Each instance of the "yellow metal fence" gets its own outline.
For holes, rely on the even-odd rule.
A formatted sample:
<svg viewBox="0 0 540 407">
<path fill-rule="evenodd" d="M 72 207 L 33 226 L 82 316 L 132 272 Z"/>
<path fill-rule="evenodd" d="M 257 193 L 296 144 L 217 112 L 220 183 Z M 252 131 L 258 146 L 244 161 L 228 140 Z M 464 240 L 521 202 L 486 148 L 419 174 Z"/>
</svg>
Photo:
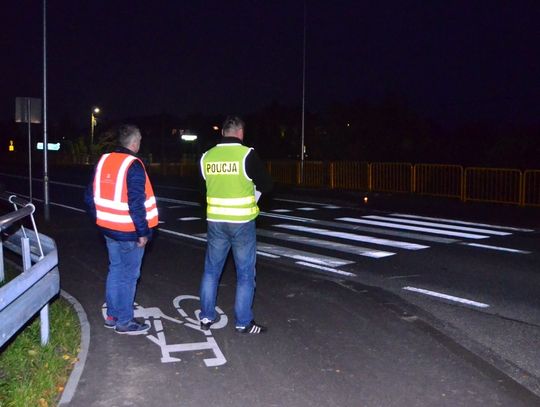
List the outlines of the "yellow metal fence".
<svg viewBox="0 0 540 407">
<path fill-rule="evenodd" d="M 540 170 L 525 170 L 493 168 L 467 167 L 456 165 L 396 163 L 375 163 L 344 161 L 327 162 L 323 161 L 287 161 L 266 161 L 268 170 L 276 182 L 284 184 L 336 189 L 399 193 L 411 193 L 460 199 L 464 201 L 476 201 L 502 203 L 526 206 L 540 206 Z M 182 163 L 152 164 L 148 167 L 150 172 L 165 175 L 193 176 L 199 173 L 198 162 L 184 162 Z"/>
<path fill-rule="evenodd" d="M 303 165 L 297 161 L 267 161 L 267 167 L 275 181 L 279 183 L 336 189 L 418 194 L 454 198 L 464 201 L 476 201 L 502 203 L 529 206 L 540 206 L 540 170 L 528 170 L 470 167 L 455 165 L 432 164 L 390 163 L 342 162 L 324 162 L 306 161 Z"/>
</svg>

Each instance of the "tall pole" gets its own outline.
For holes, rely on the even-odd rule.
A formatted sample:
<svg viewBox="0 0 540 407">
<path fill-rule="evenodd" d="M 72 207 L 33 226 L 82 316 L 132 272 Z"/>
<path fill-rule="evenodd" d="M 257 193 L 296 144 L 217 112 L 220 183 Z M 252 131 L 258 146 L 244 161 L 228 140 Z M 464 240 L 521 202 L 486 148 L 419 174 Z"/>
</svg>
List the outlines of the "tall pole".
<svg viewBox="0 0 540 407">
<path fill-rule="evenodd" d="M 44 197 L 45 219 L 48 220 L 49 216 L 49 189 L 48 166 L 48 148 L 47 125 L 47 75 L 46 52 L 46 0 L 43 0 L 43 132 L 44 168 Z"/>
<path fill-rule="evenodd" d="M 32 202 L 32 150 L 31 143 L 32 145 L 31 136 L 31 98 L 27 98 L 27 121 L 28 125 L 27 129 L 28 133 L 28 162 L 29 184 L 29 201 Z"/>
<path fill-rule="evenodd" d="M 304 162 L 305 146 L 304 141 L 305 133 L 304 135 L 305 127 L 305 82 L 306 60 L 306 1 L 304 0 L 304 10 L 303 33 L 303 57 L 302 80 L 302 109 L 301 132 L 301 175 L 300 179 L 302 184 L 304 181 Z"/>
</svg>

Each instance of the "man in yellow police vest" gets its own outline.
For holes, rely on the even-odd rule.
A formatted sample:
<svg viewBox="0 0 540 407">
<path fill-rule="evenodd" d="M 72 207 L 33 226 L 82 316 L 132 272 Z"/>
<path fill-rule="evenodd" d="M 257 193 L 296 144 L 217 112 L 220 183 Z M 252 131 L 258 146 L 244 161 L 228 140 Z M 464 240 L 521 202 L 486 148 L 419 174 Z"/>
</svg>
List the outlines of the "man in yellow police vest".
<svg viewBox="0 0 540 407">
<path fill-rule="evenodd" d="M 202 175 L 206 182 L 207 208 L 207 247 L 205 259 L 205 266 L 200 289 L 201 304 L 200 323 L 201 329 L 208 330 L 216 320 L 216 300 L 218 284 L 228 252 L 232 248 L 236 267 L 237 279 L 235 306 L 236 331 L 240 333 L 257 334 L 265 332 L 267 328 L 254 321 L 252 307 L 255 287 L 256 239 L 255 220 L 259 212 L 257 202 L 260 194 L 268 192 L 272 187 L 272 180 L 263 163 L 253 149 L 243 145 L 245 123 L 239 117 L 228 117 L 223 124 L 221 141 L 214 147 L 203 154 L 200 162 Z"/>
</svg>

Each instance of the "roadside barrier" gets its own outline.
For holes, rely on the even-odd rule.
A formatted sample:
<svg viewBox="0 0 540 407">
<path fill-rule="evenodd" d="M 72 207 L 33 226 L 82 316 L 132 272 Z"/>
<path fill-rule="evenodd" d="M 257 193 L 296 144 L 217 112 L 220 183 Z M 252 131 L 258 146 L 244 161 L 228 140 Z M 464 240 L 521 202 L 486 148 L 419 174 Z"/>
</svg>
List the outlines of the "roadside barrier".
<svg viewBox="0 0 540 407">
<path fill-rule="evenodd" d="M 374 162 L 373 163 L 349 161 L 309 161 L 283 160 L 272 160 L 266 162 L 267 169 L 276 183 L 310 187 L 351 190 L 370 192 L 410 193 L 459 199 L 463 201 L 475 201 L 511 204 L 525 206 L 540 206 L 540 170 L 529 170 L 471 167 L 465 167 L 458 165 L 442 164 Z M 149 165 L 149 174 L 189 176 L 198 176 L 200 169 L 197 161 L 187 162 L 178 163 L 153 163 Z"/>
<path fill-rule="evenodd" d="M 0 230 L 3 236 L 6 231 L 17 222 L 29 217 L 33 226 L 33 230 L 21 226 L 17 231 L 6 238 L 2 237 L 0 248 L 0 281 L 4 281 L 4 248 L 22 257 L 23 272 L 12 280 L 0 288 L 0 348 L 13 336 L 39 311 L 41 322 L 40 326 L 41 344 L 46 345 L 49 339 L 49 322 L 48 305 L 51 299 L 59 293 L 58 253 L 54 240 L 38 232 L 33 215 L 35 206 L 12 195 L 6 199 L 14 206 L 15 210 L 0 217 Z"/>
</svg>

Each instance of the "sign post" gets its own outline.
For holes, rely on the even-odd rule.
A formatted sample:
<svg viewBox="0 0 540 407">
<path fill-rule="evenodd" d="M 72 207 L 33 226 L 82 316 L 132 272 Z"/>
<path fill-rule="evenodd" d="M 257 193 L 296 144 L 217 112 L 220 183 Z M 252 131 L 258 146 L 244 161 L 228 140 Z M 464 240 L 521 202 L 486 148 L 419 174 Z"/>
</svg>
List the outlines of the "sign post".
<svg viewBox="0 0 540 407">
<path fill-rule="evenodd" d="M 34 123 L 38 124 L 41 123 L 41 99 L 25 97 L 16 97 L 15 121 L 18 123 L 27 123 L 28 139 L 28 160 L 29 192 L 29 201 L 32 202 L 32 159 L 31 124 Z"/>
</svg>

